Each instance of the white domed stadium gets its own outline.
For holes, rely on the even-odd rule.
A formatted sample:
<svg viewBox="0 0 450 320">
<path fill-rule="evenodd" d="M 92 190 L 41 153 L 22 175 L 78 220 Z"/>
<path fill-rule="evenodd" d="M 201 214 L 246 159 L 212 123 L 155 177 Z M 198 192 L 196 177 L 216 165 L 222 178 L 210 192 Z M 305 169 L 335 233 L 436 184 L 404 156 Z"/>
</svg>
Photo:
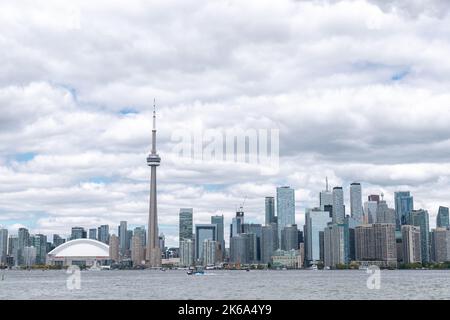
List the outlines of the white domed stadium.
<svg viewBox="0 0 450 320">
<path fill-rule="evenodd" d="M 108 264 L 110 260 L 109 251 L 109 247 L 107 244 L 91 239 L 76 239 L 64 243 L 48 253 L 47 258 L 47 264 L 54 265 L 68 266 L 73 265 L 83 266 L 104 265 Z"/>
</svg>

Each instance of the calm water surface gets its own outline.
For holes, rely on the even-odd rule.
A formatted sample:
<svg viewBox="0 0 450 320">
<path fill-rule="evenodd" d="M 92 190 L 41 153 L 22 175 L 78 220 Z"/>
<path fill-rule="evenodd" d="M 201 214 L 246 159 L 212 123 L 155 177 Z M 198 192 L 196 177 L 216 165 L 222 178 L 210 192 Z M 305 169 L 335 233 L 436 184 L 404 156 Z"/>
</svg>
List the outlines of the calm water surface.
<svg viewBox="0 0 450 320">
<path fill-rule="evenodd" d="M 273 299 L 277 300 L 306 299 L 435 299 L 450 299 L 450 271 L 430 271 L 426 270 L 414 271 L 381 271 L 381 288 L 377 290 L 369 290 L 366 283 L 369 276 L 365 271 L 356 270 L 344 271 L 250 271 L 225 271 L 213 270 L 202 276 L 188 276 L 185 271 L 180 270 L 156 271 L 152 270 L 108 271 L 81 271 L 81 290 L 68 290 L 66 283 L 69 276 L 65 271 L 28 271 L 0 270 L 0 299 L 198 299 Z"/>
</svg>

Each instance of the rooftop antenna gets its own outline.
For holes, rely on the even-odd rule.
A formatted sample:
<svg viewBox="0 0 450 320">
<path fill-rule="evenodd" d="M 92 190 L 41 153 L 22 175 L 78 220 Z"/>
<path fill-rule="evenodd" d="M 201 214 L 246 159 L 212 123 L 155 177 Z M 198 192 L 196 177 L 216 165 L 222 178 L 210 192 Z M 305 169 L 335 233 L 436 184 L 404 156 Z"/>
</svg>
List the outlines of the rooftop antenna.
<svg viewBox="0 0 450 320">
<path fill-rule="evenodd" d="M 381 200 L 384 201 L 384 194 L 385 193 L 381 192 Z"/>
<path fill-rule="evenodd" d="M 326 192 L 330 191 L 329 190 L 328 181 L 328 177 L 326 177 Z"/>
</svg>

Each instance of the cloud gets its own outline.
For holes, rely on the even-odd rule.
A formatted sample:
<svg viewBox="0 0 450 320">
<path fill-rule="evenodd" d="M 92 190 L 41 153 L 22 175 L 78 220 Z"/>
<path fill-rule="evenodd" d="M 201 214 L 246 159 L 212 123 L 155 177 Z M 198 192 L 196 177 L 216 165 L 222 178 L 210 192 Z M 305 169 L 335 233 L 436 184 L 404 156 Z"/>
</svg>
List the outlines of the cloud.
<svg viewBox="0 0 450 320">
<path fill-rule="evenodd" d="M 364 195 L 383 192 L 392 207 L 393 192 L 404 188 L 412 191 L 417 206 L 431 210 L 431 227 L 439 205 L 448 205 L 450 123 L 449 106 L 450 55 L 448 4 L 444 1 L 278 1 L 215 2 L 199 1 L 154 1 L 128 1 L 126 6 L 103 1 L 81 1 L 71 6 L 55 1 L 30 1 L 4 5 L 0 14 L 0 57 L 3 66 L 0 78 L 0 221 L 10 227 L 18 223 L 26 224 L 35 232 L 68 234 L 73 225 L 93 227 L 106 223 L 114 230 L 121 219 L 132 225 L 146 225 L 148 207 L 149 169 L 146 165 L 146 155 L 150 150 L 152 101 L 156 96 L 158 109 L 158 150 L 162 158 L 158 173 L 160 223 L 170 245 L 176 245 L 179 207 L 194 207 L 195 223 L 207 223 L 211 214 L 224 214 L 228 239 L 228 227 L 235 210 L 247 196 L 245 207 L 247 221 L 262 223 L 264 219 L 264 196 L 274 196 L 276 186 L 289 184 L 296 189 L 297 221 L 301 226 L 305 207 L 318 206 L 318 192 L 324 188 L 324 180 L 327 175 L 332 185 L 344 185 L 348 204 L 348 185 L 354 181 L 362 181 Z M 201 128 L 224 133 L 230 129 L 280 129 L 280 171 L 274 175 L 262 175 L 259 166 L 237 163 L 209 162 L 189 163 L 175 155 L 172 135 L 176 129 L 193 130 Z"/>
</svg>

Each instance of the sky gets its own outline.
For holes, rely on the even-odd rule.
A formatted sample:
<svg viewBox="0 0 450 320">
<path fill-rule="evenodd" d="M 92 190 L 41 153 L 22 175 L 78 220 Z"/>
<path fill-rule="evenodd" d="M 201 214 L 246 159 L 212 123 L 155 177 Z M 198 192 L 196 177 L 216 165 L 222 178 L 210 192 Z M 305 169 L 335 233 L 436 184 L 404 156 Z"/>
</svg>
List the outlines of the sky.
<svg viewBox="0 0 450 320">
<path fill-rule="evenodd" d="M 236 209 L 243 201 L 246 222 L 264 223 L 264 196 L 275 196 L 277 186 L 288 185 L 296 189 L 296 224 L 303 225 L 305 208 L 318 206 L 318 193 L 324 189 L 326 175 L 331 186 L 343 186 L 345 201 L 349 210 L 349 184 L 356 181 L 362 184 L 364 196 L 383 193 L 392 208 L 394 191 L 411 190 L 416 209 L 423 208 L 430 212 L 430 227 L 434 228 L 438 206 L 450 206 L 450 27 L 449 2 L 444 0 L 286 1 L 205 1 L 199 0 L 117 1 L 90 0 L 73 2 L 25 0 L 0 4 L 0 224 L 14 233 L 23 225 L 33 233 L 69 235 L 71 226 L 96 227 L 107 223 L 115 234 L 120 220 L 127 220 L 130 227 L 147 224 L 150 171 L 145 159 L 151 148 L 151 116 L 154 97 L 157 105 L 157 147 L 162 160 L 158 172 L 158 204 L 160 231 L 166 235 L 166 244 L 176 246 L 178 242 L 178 211 L 183 207 L 194 208 L 194 223 L 208 223 L 211 215 L 224 214 L 226 239 Z M 215 162 L 191 163 L 180 158 L 174 151 L 173 133 L 178 129 L 190 132 L 198 129 L 224 132 L 229 129 L 279 129 L 279 171 L 264 175 L 255 164 Z"/>
</svg>

